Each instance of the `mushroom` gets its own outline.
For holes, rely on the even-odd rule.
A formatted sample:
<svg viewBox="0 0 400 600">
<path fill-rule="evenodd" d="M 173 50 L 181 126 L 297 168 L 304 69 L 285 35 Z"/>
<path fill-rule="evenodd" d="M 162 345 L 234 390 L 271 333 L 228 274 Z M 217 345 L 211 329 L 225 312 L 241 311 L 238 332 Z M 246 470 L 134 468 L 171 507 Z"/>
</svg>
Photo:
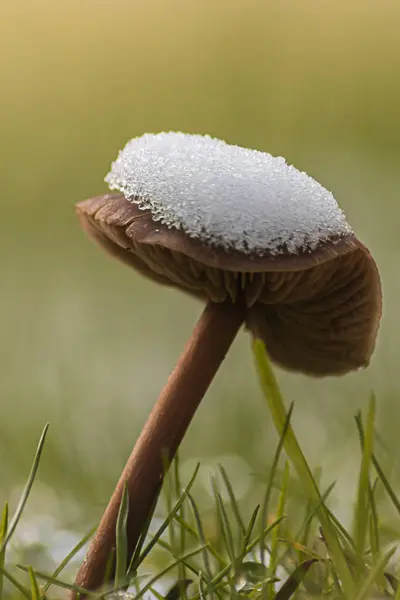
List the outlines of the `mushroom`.
<svg viewBox="0 0 400 600">
<path fill-rule="evenodd" d="M 79 586 L 92 591 L 101 585 L 110 551 L 115 544 L 115 525 L 125 481 L 129 492 L 128 543 L 132 552 L 159 492 L 165 467 L 163 455 L 172 460 L 197 408 L 242 324 L 257 338 L 263 340 L 273 361 L 285 368 L 314 376 L 339 375 L 368 365 L 374 347 L 381 314 L 381 293 L 378 269 L 367 248 L 357 239 L 331 193 L 306 174 L 288 165 L 283 158 L 231 145 L 212 137 L 171 132 L 145 135 L 132 139 L 120 153 L 106 179 L 111 189 L 119 193 L 92 198 L 76 205 L 82 228 L 109 253 L 158 283 L 178 288 L 205 301 L 206 307 L 137 441 L 104 515 L 76 581 Z"/>
</svg>

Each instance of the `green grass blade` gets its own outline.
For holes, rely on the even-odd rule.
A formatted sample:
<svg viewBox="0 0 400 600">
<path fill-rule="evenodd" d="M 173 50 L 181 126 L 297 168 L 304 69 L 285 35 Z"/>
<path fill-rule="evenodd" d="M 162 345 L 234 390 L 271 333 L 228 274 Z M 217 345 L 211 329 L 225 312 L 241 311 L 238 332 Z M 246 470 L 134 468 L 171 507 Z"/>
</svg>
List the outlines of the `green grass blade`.
<svg viewBox="0 0 400 600">
<path fill-rule="evenodd" d="M 203 600 L 206 598 L 206 591 L 203 582 L 203 575 L 201 571 L 200 570 L 198 579 L 199 595 L 200 599 Z"/>
<path fill-rule="evenodd" d="M 375 561 L 381 552 L 380 546 L 379 523 L 377 508 L 376 503 L 376 491 L 378 480 L 376 480 L 372 486 L 369 486 L 369 501 L 370 507 L 369 530 L 369 535 L 372 555 Z"/>
<path fill-rule="evenodd" d="M 161 536 L 168 527 L 170 522 L 175 516 L 178 512 L 183 503 L 187 498 L 190 491 L 193 485 L 199 470 L 200 464 L 198 463 L 189 482 L 186 487 L 183 491 L 170 514 L 167 517 L 163 524 L 162 524 L 154 535 L 152 539 L 141 553 L 137 561 L 137 565 L 130 565 L 129 572 L 142 562 L 147 556 L 156 543 L 158 538 Z"/>
<path fill-rule="evenodd" d="M 230 588 L 230 598 L 236 598 L 236 591 L 233 580 L 231 576 L 236 571 L 236 558 L 232 532 L 223 501 L 217 487 L 214 477 L 212 480 L 212 486 L 215 499 L 217 516 L 222 540 L 229 558 L 230 566 L 227 576 L 228 583 Z"/>
<path fill-rule="evenodd" d="M 306 548 L 314 542 L 310 542 L 311 535 L 315 535 L 315 527 L 313 531 L 314 521 L 317 521 L 316 517 L 317 511 L 312 500 L 308 498 L 306 503 L 304 519 L 293 539 L 303 547 Z M 319 490 L 321 486 L 322 470 L 321 466 L 317 466 L 313 472 L 313 478 Z M 324 493 L 321 493 L 322 502 L 326 505 L 327 500 L 337 482 L 333 482 Z M 305 560 L 310 557 L 301 550 L 296 550 L 299 564 Z"/>
<path fill-rule="evenodd" d="M 31 597 L 30 590 L 25 587 L 21 584 L 5 569 L 1 567 L 0 568 L 0 574 L 5 578 L 19 591 L 21 595 L 25 597 L 29 600 L 31 600 Z"/>
<path fill-rule="evenodd" d="M 263 532 L 267 524 L 269 505 L 274 481 L 281 454 L 283 449 L 284 443 L 292 415 L 294 405 L 292 403 L 289 408 L 280 437 L 279 441 L 273 460 L 272 466 L 270 472 L 262 509 L 262 516 L 261 514 L 262 522 L 261 527 Z M 265 541 L 262 537 L 260 540 L 260 560 L 263 565 L 264 563 L 265 545 Z"/>
<path fill-rule="evenodd" d="M 190 503 L 195 521 L 199 539 L 204 548 L 203 555 L 203 562 L 205 571 L 207 575 L 208 583 L 212 578 L 212 572 L 207 550 L 208 550 L 208 546 L 205 537 L 200 515 L 199 511 L 195 502 L 190 493 L 188 497 Z M 212 590 L 210 590 L 211 598 L 213 597 Z"/>
<path fill-rule="evenodd" d="M 360 470 L 357 497 L 354 516 L 354 537 L 356 558 L 358 565 L 357 573 L 362 577 L 364 568 L 364 555 L 368 529 L 370 505 L 370 495 L 369 491 L 370 485 L 370 473 L 371 459 L 373 451 L 374 425 L 375 417 L 375 409 L 376 405 L 374 397 L 372 396 L 370 402 L 367 418 L 365 435 L 361 441 L 360 437 L 362 453 L 361 465 Z"/>
<path fill-rule="evenodd" d="M 211 587 L 215 593 L 216 589 L 217 591 L 218 586 L 230 585 L 230 581 L 223 583 L 224 578 L 228 578 L 229 575 L 232 571 L 232 564 L 229 563 L 222 568 L 220 572 L 215 575 L 211 582 Z M 285 517 L 281 517 L 283 518 L 278 519 L 266 528 L 265 531 L 256 536 L 248 545 L 245 550 L 244 555 L 250 553 L 259 543 L 261 536 L 267 537 L 270 532 L 282 522 Z M 190 600 L 202 600 L 200 593 L 198 593 Z"/>
<path fill-rule="evenodd" d="M 178 450 L 173 464 L 174 484 L 175 497 L 178 499 L 181 493 L 180 464 L 180 455 Z M 182 562 L 179 566 L 179 581 L 181 585 L 181 600 L 188 600 L 187 593 L 187 586 L 181 583 L 187 581 L 186 565 Z M 179 527 L 178 531 L 179 535 L 178 545 L 179 543 L 179 556 L 183 556 L 186 551 L 186 531 L 184 527 Z M 179 514 L 185 519 L 185 503 L 183 503 L 179 510 Z M 175 520 L 172 520 L 171 526 L 176 524 Z"/>
<path fill-rule="evenodd" d="M 400 501 L 397 496 L 386 477 L 384 472 L 375 454 L 373 452 L 372 457 L 372 462 L 377 473 L 384 486 L 385 489 L 398 513 L 400 514 Z M 364 430 L 362 422 L 358 414 L 356 417 L 356 422 L 361 440 L 364 440 Z"/>
<path fill-rule="evenodd" d="M 246 549 L 246 554 L 250 553 L 259 543 L 262 535 L 265 539 L 276 527 L 278 527 L 280 524 L 286 517 L 284 514 L 283 516 L 277 519 L 271 524 L 267 527 L 266 527 L 264 531 L 255 537 L 249 544 Z"/>
<path fill-rule="evenodd" d="M 299 586 L 303 580 L 309 569 L 316 562 L 316 559 L 311 559 L 305 561 L 299 565 L 286 581 L 276 595 L 274 600 L 288 600 L 293 597 Z"/>
<path fill-rule="evenodd" d="M 173 467 L 166 472 L 164 472 L 164 478 L 163 489 L 167 513 L 168 515 L 172 510 L 174 501 L 180 496 L 179 458 L 177 456 L 173 463 Z M 181 535 L 176 532 L 176 523 L 175 519 L 171 519 L 168 526 L 169 537 L 172 556 L 177 558 L 185 553 L 180 551 L 181 539 Z M 185 563 L 179 563 L 178 568 L 177 587 L 179 600 L 188 600 L 187 595 L 187 590 L 183 582 L 186 580 Z M 184 505 L 184 503 L 180 509 L 181 512 Z M 164 467 L 168 467 L 167 462 Z"/>
<path fill-rule="evenodd" d="M 85 545 L 88 542 L 95 532 L 97 528 L 97 526 L 91 529 L 74 547 L 67 555 L 62 561 L 58 567 L 56 568 L 52 574 L 52 578 L 56 579 L 64 569 L 74 557 Z M 43 593 L 45 594 L 51 586 L 51 582 L 47 582 L 43 589 Z"/>
<path fill-rule="evenodd" d="M 140 562 L 141 551 L 146 540 L 151 523 L 158 501 L 161 489 L 159 490 L 154 499 L 153 504 L 150 510 L 139 537 L 135 550 L 132 555 L 127 571 L 127 575 L 129 576 L 135 572 Z"/>
<path fill-rule="evenodd" d="M 321 495 L 312 475 L 310 468 L 303 454 L 293 430 L 289 424 L 284 443 L 284 448 L 310 498 L 319 506 L 318 517 L 324 532 L 329 552 L 334 563 L 346 597 L 353 598 L 353 579 L 342 548 L 325 506 L 321 501 Z M 271 415 L 279 436 L 282 435 L 287 417 L 283 399 L 269 361 L 263 341 L 255 339 L 253 343 L 253 347 L 257 369 L 262 389 Z"/>
<path fill-rule="evenodd" d="M 16 528 L 21 517 L 30 493 L 38 468 L 49 425 L 48 422 L 44 428 L 39 441 L 29 476 L 21 497 L 14 516 L 9 526 L 7 535 L 0 547 L 0 553 L 4 550 L 11 538 Z"/>
<path fill-rule="evenodd" d="M 232 571 L 232 563 L 227 564 L 214 548 L 207 546 L 207 549 L 222 566 L 221 570 L 216 574 L 209 585 L 209 586 L 215 593 L 219 586 L 229 585 L 229 582 L 224 583 L 224 578 L 227 578 Z M 253 551 L 255 547 L 259 544 L 261 536 L 267 537 L 271 531 L 283 521 L 284 517 L 282 517 L 267 527 L 265 531 L 256 536 L 242 551 L 243 558 L 247 554 Z M 195 531 L 194 532 L 188 523 L 182 521 L 177 515 L 178 522 L 182 524 L 193 537 L 198 540 L 199 538 Z M 257 514 L 250 519 L 250 524 L 248 529 L 250 538 L 253 527 L 252 523 L 255 519 Z M 199 592 L 190 600 L 201 600 L 201 596 Z"/>
<path fill-rule="evenodd" d="M 157 545 L 159 546 L 168 552 L 173 558 L 177 559 L 181 558 L 182 555 L 175 555 L 170 544 L 164 540 L 160 539 L 157 540 Z M 188 562 L 186 561 L 182 561 L 184 564 L 187 570 L 191 571 L 195 576 L 198 576 L 198 572 L 199 572 L 198 566 L 195 567 Z M 208 550 L 209 546 L 207 546 Z"/>
<path fill-rule="evenodd" d="M 177 500 L 182 492 L 181 486 L 180 463 L 180 455 L 179 450 L 176 454 L 174 461 L 174 472 L 175 494 Z M 183 519 L 184 517 L 184 509 L 185 505 L 183 504 L 180 509 L 180 513 Z M 183 536 L 183 549 L 185 542 L 185 530 L 183 530 L 183 535 L 181 531 L 180 532 Z"/>
<path fill-rule="evenodd" d="M 215 592 L 220 585 L 225 585 L 223 582 L 224 578 L 228 578 L 232 571 L 233 565 L 229 563 L 224 566 L 219 573 L 216 574 L 212 580 L 210 585 L 211 589 Z M 265 531 L 256 536 L 255 539 L 250 542 L 243 553 L 245 555 L 251 552 L 259 543 L 261 536 L 264 535 L 264 539 L 275 527 L 277 527 L 284 517 L 280 518 L 282 519 L 278 519 L 273 523 L 267 527 Z M 201 600 L 201 594 L 197 593 L 191 600 Z M 226 584 L 230 585 L 230 579 Z"/>
<path fill-rule="evenodd" d="M 330 509 L 325 506 L 325 508 L 328 514 L 332 524 L 335 528 L 337 532 L 338 537 L 340 537 L 345 545 L 349 552 L 355 551 L 355 545 L 354 541 L 351 536 L 337 518 L 330 510 Z"/>
<path fill-rule="evenodd" d="M 279 564 L 283 564 L 293 548 L 293 546 L 299 558 L 299 562 L 302 562 L 314 554 L 308 547 L 308 537 L 312 522 L 317 513 L 319 506 L 314 506 L 312 502 L 308 499 L 305 517 L 298 531 L 288 542 L 288 547 L 282 554 L 279 559 Z M 325 503 L 335 485 L 334 481 L 321 496 L 321 502 Z"/>
<path fill-rule="evenodd" d="M 127 527 L 129 508 L 129 497 L 127 484 L 125 481 L 117 519 L 115 536 L 116 534 L 116 558 L 115 581 L 115 589 L 119 588 L 126 582 L 127 574 L 128 552 Z"/>
<path fill-rule="evenodd" d="M 37 570 L 35 570 L 35 577 L 38 579 L 47 581 L 56 586 L 65 589 L 73 591 L 83 596 L 96 598 L 98 595 L 97 593 L 91 592 L 73 584 L 70 584 L 61 580 L 52 577 L 52 576 Z M 29 568 L 22 565 L 17 565 L 19 569 L 25 572 L 29 573 Z M 28 597 L 31 598 L 31 597 L 28 592 Z"/>
<path fill-rule="evenodd" d="M 181 526 L 185 528 L 185 529 L 197 542 L 202 543 L 197 531 L 185 520 L 182 519 L 178 513 L 175 517 L 175 519 L 179 524 Z M 226 561 L 222 555 L 211 545 L 207 543 L 207 548 L 208 552 L 212 555 L 222 568 L 226 566 Z"/>
<path fill-rule="evenodd" d="M 0 525 L 0 546 L 2 546 L 4 540 L 6 539 L 8 527 L 8 504 L 6 501 L 3 510 L 2 519 Z M 3 570 L 5 566 L 5 560 L 6 548 L 5 545 L 0 554 L 0 600 L 2 600 L 3 596 Z"/>
<path fill-rule="evenodd" d="M 304 526 L 301 526 L 302 536 L 300 541 L 302 545 L 307 546 L 309 542 L 313 520 L 313 517 L 309 518 L 313 514 L 315 514 L 313 510 L 313 503 L 309 497 L 306 504 L 305 517 L 303 522 Z M 314 481 L 315 481 L 319 489 L 322 472 L 321 467 L 317 467 L 313 474 Z M 300 539 L 300 532 L 297 538 Z"/>
<path fill-rule="evenodd" d="M 224 578 L 228 576 L 232 568 L 231 563 L 222 569 L 211 581 L 211 587 L 215 593 L 216 589 L 217 590 L 220 585 L 225 585 L 223 582 Z M 205 589 L 202 589 L 201 593 L 197 593 L 191 600 L 202 600 L 206 598 L 204 594 Z"/>
<path fill-rule="evenodd" d="M 314 506 L 314 504 L 309 500 L 307 504 L 306 517 L 294 539 L 299 540 L 301 545 L 306 547 L 308 545 L 312 523 L 318 512 L 321 503 L 325 504 L 336 484 L 334 481 L 326 490 L 321 496 L 321 500 L 318 505 Z"/>
<path fill-rule="evenodd" d="M 275 579 L 277 566 L 278 566 L 278 543 L 280 532 L 280 524 L 273 531 L 271 537 L 270 566 L 269 564 L 269 576 L 271 579 Z M 285 465 L 282 484 L 277 506 L 276 515 L 278 519 L 283 517 L 286 503 L 287 490 L 289 481 L 289 466 L 287 462 Z M 272 584 L 267 584 L 266 588 L 267 592 L 267 598 L 273 599 L 274 587 Z"/>
<path fill-rule="evenodd" d="M 394 554 L 396 550 L 396 546 L 387 552 L 380 560 L 376 562 L 362 582 L 360 590 L 355 597 L 355 600 L 365 600 L 370 597 L 370 593 L 374 585 L 380 578 L 383 574 L 391 558 Z"/>
<path fill-rule="evenodd" d="M 116 551 L 114 546 L 109 551 L 104 571 L 103 580 L 103 586 L 109 586 L 109 582 L 113 580 L 115 560 Z"/>
<path fill-rule="evenodd" d="M 173 500 L 174 488 L 176 485 L 176 472 L 174 477 L 174 481 L 172 481 L 172 474 L 171 469 L 164 472 L 163 495 L 164 495 L 167 512 L 168 515 L 172 510 L 174 502 Z M 169 536 L 171 545 L 174 549 L 174 553 L 176 554 L 176 541 L 174 520 L 172 519 L 169 523 L 168 528 Z"/>
<path fill-rule="evenodd" d="M 32 600 L 39 600 L 41 599 L 41 595 L 39 587 L 35 573 L 30 565 L 28 568 L 29 577 L 31 588 L 31 596 Z"/>
<path fill-rule="evenodd" d="M 233 489 L 226 471 L 223 466 L 219 463 L 219 469 L 226 489 L 231 503 L 233 513 L 235 517 L 239 530 L 242 535 L 245 535 L 246 530 L 239 506 L 234 493 Z"/>
<path fill-rule="evenodd" d="M 249 544 L 256 520 L 260 509 L 260 505 L 257 505 L 252 514 L 247 529 L 243 538 L 242 548 L 237 562 L 238 566 L 241 565 L 245 557 L 247 548 Z"/>
<path fill-rule="evenodd" d="M 155 600 L 165 600 L 166 597 L 161 595 L 161 594 L 156 591 L 158 590 L 154 590 L 156 589 L 152 587 L 149 591 L 151 592 L 152 596 L 153 596 L 157 599 Z M 173 597 L 178 599 L 180 598 L 179 594 L 176 598 L 176 596 Z M 168 599 L 168 596 L 167 597 Z"/>
<path fill-rule="evenodd" d="M 216 503 L 217 508 L 217 512 L 219 519 L 221 527 L 221 531 L 225 544 L 226 549 L 230 560 L 233 566 L 236 562 L 236 556 L 235 551 L 232 531 L 225 507 L 221 496 L 216 486 L 215 480 L 213 480 L 213 487 Z"/>
<path fill-rule="evenodd" d="M 182 557 L 176 560 L 163 569 L 152 578 L 140 591 L 135 597 L 135 600 L 138 600 L 144 596 L 150 589 L 154 584 L 171 570 L 178 566 L 182 560 L 186 560 L 186 561 L 190 558 L 203 551 L 203 546 L 192 551 L 187 553 Z"/>
</svg>

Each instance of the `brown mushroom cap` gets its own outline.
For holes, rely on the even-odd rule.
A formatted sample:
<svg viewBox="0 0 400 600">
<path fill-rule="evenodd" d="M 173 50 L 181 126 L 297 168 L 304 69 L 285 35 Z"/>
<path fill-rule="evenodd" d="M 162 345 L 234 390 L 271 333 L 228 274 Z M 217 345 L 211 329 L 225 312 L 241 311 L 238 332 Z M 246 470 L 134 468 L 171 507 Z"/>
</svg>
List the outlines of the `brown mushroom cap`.
<svg viewBox="0 0 400 600">
<path fill-rule="evenodd" d="M 119 193 L 89 199 L 76 205 L 82 228 L 109 253 L 135 268 L 139 273 L 162 284 L 178 287 L 198 297 L 220 303 L 230 297 L 234 303 L 239 297 L 244 297 L 249 308 L 246 323 L 253 335 L 263 340 L 272 359 L 285 368 L 317 376 L 341 374 L 367 365 L 374 349 L 381 313 L 381 291 L 379 274 L 375 263 L 368 250 L 352 233 L 323 243 L 315 250 L 290 254 L 286 253 L 255 255 L 208 246 L 178 230 L 153 221 L 150 210 L 142 210 Z"/>
</svg>

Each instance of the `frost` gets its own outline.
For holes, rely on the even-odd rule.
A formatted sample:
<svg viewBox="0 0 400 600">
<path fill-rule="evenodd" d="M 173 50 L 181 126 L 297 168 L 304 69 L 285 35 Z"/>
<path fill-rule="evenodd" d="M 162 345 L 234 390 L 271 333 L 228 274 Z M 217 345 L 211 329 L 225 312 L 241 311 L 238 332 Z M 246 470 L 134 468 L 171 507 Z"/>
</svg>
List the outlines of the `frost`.
<svg viewBox="0 0 400 600">
<path fill-rule="evenodd" d="M 330 238 L 349 234 L 351 230 L 333 195 L 308 175 L 287 164 L 284 158 L 232 145 L 208 136 L 170 132 L 155 134 L 147 134 L 131 140 L 119 154 L 106 178 L 107 183 L 141 208 L 150 210 L 154 221 L 158 221 L 171 228 L 182 229 L 191 237 L 213 246 L 238 250 L 247 254 L 280 253 L 284 251 L 294 254 L 302 250 L 311 250 Z"/>
</svg>

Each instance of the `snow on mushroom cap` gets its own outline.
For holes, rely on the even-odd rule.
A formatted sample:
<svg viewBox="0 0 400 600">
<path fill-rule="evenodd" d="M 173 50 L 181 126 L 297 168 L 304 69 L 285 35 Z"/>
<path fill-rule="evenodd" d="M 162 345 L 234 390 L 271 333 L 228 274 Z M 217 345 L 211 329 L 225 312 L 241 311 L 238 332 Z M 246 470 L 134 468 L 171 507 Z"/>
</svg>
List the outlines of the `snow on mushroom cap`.
<svg viewBox="0 0 400 600">
<path fill-rule="evenodd" d="M 135 203 L 142 209 L 150 209 L 153 219 L 171 228 L 181 229 L 189 236 L 209 245 L 223 248 L 228 251 L 234 249 L 247 254 L 278 254 L 286 251 L 291 254 L 314 249 L 322 242 L 349 234 L 351 230 L 333 195 L 308 175 L 287 164 L 284 158 L 228 144 L 221 140 L 207 136 L 171 132 L 155 134 L 147 134 L 129 141 L 116 160 L 105 180 L 111 189 L 119 190 L 130 201 Z"/>
</svg>

